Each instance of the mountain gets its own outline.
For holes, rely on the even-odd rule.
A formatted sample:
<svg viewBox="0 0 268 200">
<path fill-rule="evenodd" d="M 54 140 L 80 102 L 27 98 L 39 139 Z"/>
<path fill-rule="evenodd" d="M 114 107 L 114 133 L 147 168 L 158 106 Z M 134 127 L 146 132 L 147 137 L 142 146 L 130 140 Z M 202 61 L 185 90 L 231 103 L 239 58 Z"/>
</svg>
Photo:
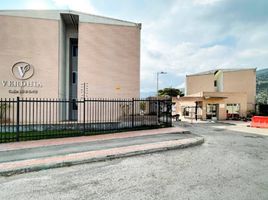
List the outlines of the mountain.
<svg viewBox="0 0 268 200">
<path fill-rule="evenodd" d="M 264 68 L 266 69 L 257 70 L 256 75 L 258 79 L 268 79 L 268 68 Z"/>
<path fill-rule="evenodd" d="M 268 90 L 268 68 L 260 70 L 259 69 L 256 73 L 257 87 L 257 93 L 263 90 Z"/>
<path fill-rule="evenodd" d="M 264 69 L 262 69 L 257 71 L 256 74 L 256 83 L 257 81 L 256 90 L 256 96 L 257 102 L 263 104 L 267 104 L 268 102 L 268 68 Z"/>
</svg>

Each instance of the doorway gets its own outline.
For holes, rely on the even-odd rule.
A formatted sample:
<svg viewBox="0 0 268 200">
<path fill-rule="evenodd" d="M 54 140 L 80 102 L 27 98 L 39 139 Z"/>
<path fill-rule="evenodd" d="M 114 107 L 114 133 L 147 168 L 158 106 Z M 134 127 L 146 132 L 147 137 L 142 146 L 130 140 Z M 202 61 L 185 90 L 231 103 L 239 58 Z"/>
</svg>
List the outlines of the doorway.
<svg viewBox="0 0 268 200">
<path fill-rule="evenodd" d="M 206 119 L 219 119 L 219 104 L 207 104 L 206 115 Z"/>
</svg>

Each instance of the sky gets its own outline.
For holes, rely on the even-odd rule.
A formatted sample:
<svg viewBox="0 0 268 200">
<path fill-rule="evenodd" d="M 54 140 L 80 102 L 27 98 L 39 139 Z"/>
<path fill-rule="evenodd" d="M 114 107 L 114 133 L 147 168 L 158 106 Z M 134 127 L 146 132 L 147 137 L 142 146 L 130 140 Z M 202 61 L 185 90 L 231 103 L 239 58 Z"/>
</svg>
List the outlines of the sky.
<svg viewBox="0 0 268 200">
<path fill-rule="evenodd" d="M 85 12 L 140 23 L 142 23 L 141 40 L 141 97 L 156 94 L 156 73 L 163 71 L 168 73 L 160 76 L 159 81 L 159 88 L 171 87 L 180 88 L 185 87 L 185 75 L 220 68 L 253 68 L 262 69 L 268 67 L 268 0 L 0 0 L 0 9 L 67 9 Z"/>
</svg>

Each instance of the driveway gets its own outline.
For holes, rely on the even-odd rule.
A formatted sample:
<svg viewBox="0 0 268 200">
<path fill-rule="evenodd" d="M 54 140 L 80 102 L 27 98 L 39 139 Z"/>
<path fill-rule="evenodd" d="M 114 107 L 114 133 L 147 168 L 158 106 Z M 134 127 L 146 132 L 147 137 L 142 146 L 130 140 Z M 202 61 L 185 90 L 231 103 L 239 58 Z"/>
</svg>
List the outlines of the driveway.
<svg viewBox="0 0 268 200">
<path fill-rule="evenodd" d="M 102 162 L 88 164 L 56 169 L 47 170 L 14 176 L 0 178 L 0 199 L 18 199 L 22 200 L 41 199 L 124 199 L 162 199 L 172 199 L 176 200 L 180 199 L 213 200 L 217 199 L 248 200 L 268 200 L 268 137 L 264 135 L 254 134 L 230 130 L 221 124 L 208 123 L 196 124 L 183 123 L 182 126 L 194 133 L 204 136 L 206 141 L 203 145 L 181 150 L 175 150 Z"/>
</svg>

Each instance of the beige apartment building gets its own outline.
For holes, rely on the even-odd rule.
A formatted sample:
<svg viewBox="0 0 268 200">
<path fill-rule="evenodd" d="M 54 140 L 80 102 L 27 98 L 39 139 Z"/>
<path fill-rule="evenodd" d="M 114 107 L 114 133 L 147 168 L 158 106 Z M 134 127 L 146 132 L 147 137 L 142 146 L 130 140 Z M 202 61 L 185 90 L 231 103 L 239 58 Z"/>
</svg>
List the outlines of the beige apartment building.
<svg viewBox="0 0 268 200">
<path fill-rule="evenodd" d="M 256 68 L 251 68 L 249 69 L 220 69 L 189 75 L 186 76 L 186 96 L 174 99 L 176 106 L 176 113 L 178 113 L 182 116 L 193 118 L 197 117 L 203 120 L 210 119 L 224 120 L 230 118 L 246 117 L 248 111 L 255 110 L 256 86 Z"/>
<path fill-rule="evenodd" d="M 0 98 L 53 98 L 68 99 L 97 98 L 139 98 L 140 92 L 140 40 L 141 24 L 99 16 L 74 11 L 64 10 L 0 10 L 0 42 L 1 46 L 0 57 L 0 65 L 1 69 L 0 78 Z M 77 115 L 75 108 L 70 107 L 72 114 Z"/>
<path fill-rule="evenodd" d="M 85 97 L 116 98 L 126 98 L 139 97 L 140 89 L 140 36 L 141 24 L 134 23 L 110 18 L 66 10 L 0 10 L 0 42 L 1 46 L 0 59 L 0 65 L 1 69 L 0 78 L 1 83 L 0 88 L 0 98 L 7 98 L 20 97 L 27 98 L 56 98 L 77 99 Z"/>
</svg>

